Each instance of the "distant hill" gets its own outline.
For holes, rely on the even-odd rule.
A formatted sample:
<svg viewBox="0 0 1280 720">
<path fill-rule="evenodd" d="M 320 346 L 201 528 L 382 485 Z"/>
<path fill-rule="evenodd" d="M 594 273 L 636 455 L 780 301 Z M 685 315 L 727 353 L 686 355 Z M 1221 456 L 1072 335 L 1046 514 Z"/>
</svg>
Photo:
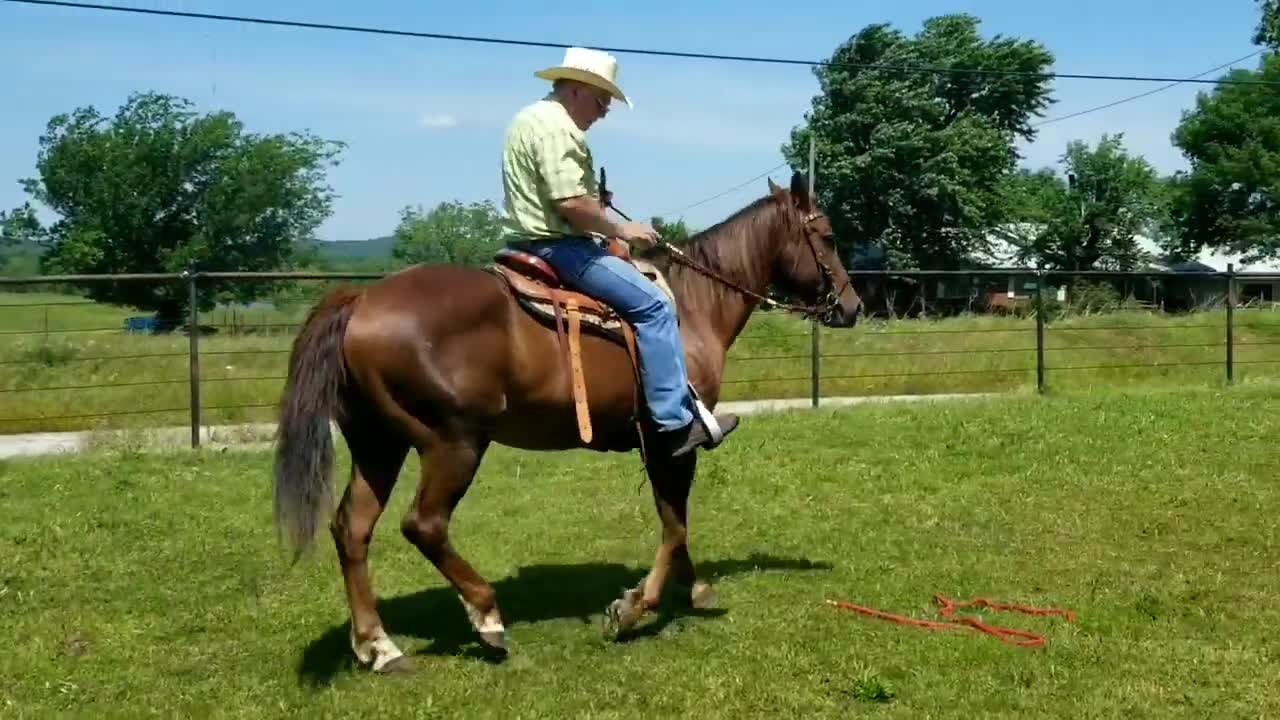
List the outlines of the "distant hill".
<svg viewBox="0 0 1280 720">
<path fill-rule="evenodd" d="M 317 243 L 323 258 L 336 260 L 358 260 L 375 259 L 379 260 L 389 258 L 394 241 L 392 236 L 385 236 L 364 240 L 325 241 Z"/>
<path fill-rule="evenodd" d="M 43 247 L 34 243 L 20 242 L 15 246 L 9 246 L 0 253 L 0 275 L 9 276 L 29 276 L 39 274 L 39 259 L 44 251 Z"/>
<path fill-rule="evenodd" d="M 388 266 L 394 241 L 392 235 L 367 240 L 327 241 L 317 243 L 320 253 L 320 262 L 336 270 L 380 271 Z M 0 275 L 26 276 L 39 274 L 39 258 L 44 252 L 44 247 L 33 243 L 20 243 L 15 247 L 7 248 L 0 262 Z"/>
<path fill-rule="evenodd" d="M 365 240 L 324 241 L 317 243 L 323 255 L 327 257 L 346 259 L 353 259 L 382 258 L 389 257 L 394 241 L 393 236 L 384 236 Z M 16 255 L 33 255 L 38 257 L 43 254 L 45 248 L 34 243 L 21 242 L 7 250 Z"/>
<path fill-rule="evenodd" d="M 44 253 L 44 247 L 36 243 L 24 241 L 19 242 L 6 248 L 4 252 L 16 255 L 29 255 L 38 257 Z"/>
</svg>

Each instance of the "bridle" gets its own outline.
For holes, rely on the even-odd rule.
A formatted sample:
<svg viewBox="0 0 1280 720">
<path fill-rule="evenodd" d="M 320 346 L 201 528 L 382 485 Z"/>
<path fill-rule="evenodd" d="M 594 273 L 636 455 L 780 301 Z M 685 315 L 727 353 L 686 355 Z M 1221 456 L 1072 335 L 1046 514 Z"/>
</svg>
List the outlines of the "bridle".
<svg viewBox="0 0 1280 720">
<path fill-rule="evenodd" d="M 803 218 L 801 226 L 807 244 L 813 255 L 814 261 L 822 273 L 825 293 L 820 303 L 812 304 L 782 303 L 744 287 L 724 277 L 692 259 L 681 249 L 659 238 L 655 246 L 670 252 L 675 261 L 747 296 L 756 299 L 767 309 L 777 309 L 800 314 L 806 318 L 831 316 L 839 307 L 839 296 L 850 283 L 848 277 L 837 291 L 834 271 L 825 260 L 825 254 L 819 247 L 820 236 L 813 226 L 816 221 L 826 219 L 827 215 L 819 210 L 813 210 Z M 624 219 L 631 221 L 630 217 L 613 205 L 606 189 L 606 171 L 602 166 L 600 170 L 599 189 L 602 205 L 615 211 Z"/>
<path fill-rule="evenodd" d="M 802 228 L 808 245 L 813 255 L 815 265 L 821 270 L 824 280 L 825 294 L 823 298 L 823 309 L 825 314 L 832 314 L 840 304 L 839 296 L 852 284 L 847 274 L 843 284 L 836 290 L 835 273 L 827 262 L 825 253 L 821 248 L 821 237 L 812 226 L 816 220 L 827 220 L 826 214 L 818 210 L 813 210 L 802 220 Z"/>
</svg>

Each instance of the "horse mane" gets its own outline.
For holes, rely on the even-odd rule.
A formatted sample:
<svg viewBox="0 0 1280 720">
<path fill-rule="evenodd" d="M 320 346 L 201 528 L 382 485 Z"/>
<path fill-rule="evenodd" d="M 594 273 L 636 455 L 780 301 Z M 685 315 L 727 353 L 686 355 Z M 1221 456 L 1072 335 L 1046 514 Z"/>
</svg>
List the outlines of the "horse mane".
<svg viewBox="0 0 1280 720">
<path fill-rule="evenodd" d="M 765 253 L 761 242 L 750 242 L 757 238 L 765 243 L 771 242 L 776 236 L 773 231 L 780 218 L 784 223 L 791 218 L 786 206 L 770 194 L 758 198 L 721 221 L 693 235 L 682 249 L 687 256 L 700 265 L 750 287 L 760 285 L 768 274 L 765 258 L 772 258 L 773 253 Z M 667 273 L 673 290 L 683 304 L 692 301 L 702 307 L 719 307 L 730 295 L 737 297 L 737 292 L 722 283 L 711 280 L 695 270 L 672 260 Z"/>
</svg>

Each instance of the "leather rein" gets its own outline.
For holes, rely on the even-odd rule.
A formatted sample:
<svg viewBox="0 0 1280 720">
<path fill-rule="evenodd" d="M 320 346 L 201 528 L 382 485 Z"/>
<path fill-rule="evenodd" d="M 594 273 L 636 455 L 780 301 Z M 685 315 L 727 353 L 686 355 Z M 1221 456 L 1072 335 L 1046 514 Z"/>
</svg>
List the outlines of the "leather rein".
<svg viewBox="0 0 1280 720">
<path fill-rule="evenodd" d="M 815 240 L 817 233 L 811 228 L 814 221 L 826 218 L 825 214 L 815 210 L 804 217 L 802 225 L 807 243 L 812 253 L 816 264 L 823 274 L 825 293 L 822 304 L 806 305 L 780 302 L 741 286 L 693 260 L 679 248 L 660 238 L 656 245 L 671 253 L 676 261 L 741 293 L 759 301 L 768 309 L 780 309 L 809 317 L 831 314 L 839 306 L 839 295 L 850 282 L 846 277 L 845 285 L 837 290 L 834 272 L 826 261 Z M 602 205 L 613 210 L 626 220 L 631 221 L 630 217 L 613 205 L 605 186 L 606 179 L 605 170 L 601 166 L 599 186 Z"/>
<path fill-rule="evenodd" d="M 816 233 L 812 232 L 811 225 L 815 220 L 825 217 L 823 213 L 815 211 L 805 217 L 803 226 L 808 247 L 813 254 L 814 260 L 823 274 L 825 294 L 822 303 L 810 305 L 780 302 L 741 286 L 693 260 L 679 248 L 663 240 L 658 240 L 658 245 L 673 254 L 678 262 L 739 292 L 760 301 L 768 309 L 779 309 L 800 314 L 806 317 L 829 314 L 839 306 L 839 294 L 844 288 L 837 291 L 834 273 L 815 243 Z"/>
</svg>

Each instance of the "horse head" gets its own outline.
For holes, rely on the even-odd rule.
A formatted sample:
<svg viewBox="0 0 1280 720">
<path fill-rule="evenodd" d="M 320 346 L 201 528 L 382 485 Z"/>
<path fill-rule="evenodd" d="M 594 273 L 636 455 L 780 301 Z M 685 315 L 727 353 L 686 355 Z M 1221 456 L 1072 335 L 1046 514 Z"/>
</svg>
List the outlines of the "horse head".
<svg viewBox="0 0 1280 720">
<path fill-rule="evenodd" d="M 768 184 L 772 198 L 780 207 L 785 221 L 779 224 L 778 252 L 772 274 L 773 284 L 783 291 L 797 296 L 820 311 L 817 316 L 822 323 L 830 327 L 852 327 L 862 309 L 862 300 L 856 292 L 834 246 L 832 228 L 828 217 L 818 206 L 816 197 L 807 190 L 805 175 L 793 173 L 790 189 L 786 191 L 769 179 Z"/>
</svg>

